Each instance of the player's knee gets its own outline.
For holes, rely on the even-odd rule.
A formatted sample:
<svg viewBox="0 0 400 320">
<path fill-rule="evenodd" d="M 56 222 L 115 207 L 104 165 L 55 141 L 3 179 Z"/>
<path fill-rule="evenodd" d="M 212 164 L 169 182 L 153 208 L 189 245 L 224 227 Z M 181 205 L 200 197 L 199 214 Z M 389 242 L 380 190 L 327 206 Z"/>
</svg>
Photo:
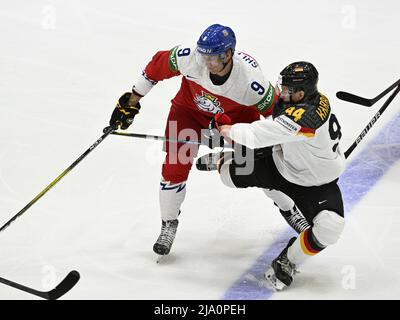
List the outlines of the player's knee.
<svg viewBox="0 0 400 320">
<path fill-rule="evenodd" d="M 232 188 L 236 188 L 236 187 L 232 180 L 229 167 L 233 160 L 232 156 L 224 156 L 224 157 L 218 166 L 218 170 L 220 174 L 221 181 L 227 186 Z"/>
<path fill-rule="evenodd" d="M 175 184 L 183 182 L 187 180 L 188 178 L 191 167 L 191 165 L 172 164 L 168 163 L 164 163 L 162 169 L 162 176 L 164 180 L 168 181 L 173 184 Z"/>
<path fill-rule="evenodd" d="M 278 190 L 268 189 L 263 189 L 263 191 L 268 197 L 274 201 L 274 202 L 279 208 L 280 209 L 284 211 L 288 211 L 292 209 L 293 208 L 295 204 L 293 200 L 288 196 L 282 192 Z"/>
<path fill-rule="evenodd" d="M 188 172 L 187 174 L 173 173 L 163 172 L 162 175 L 162 179 L 170 184 L 179 184 L 183 182 L 187 181 L 188 177 Z"/>
<path fill-rule="evenodd" d="M 344 227 L 344 218 L 335 212 L 326 210 L 322 210 L 313 220 L 313 226 L 312 231 L 314 235 L 321 244 L 325 246 L 331 245 L 336 243 L 339 239 Z"/>
</svg>

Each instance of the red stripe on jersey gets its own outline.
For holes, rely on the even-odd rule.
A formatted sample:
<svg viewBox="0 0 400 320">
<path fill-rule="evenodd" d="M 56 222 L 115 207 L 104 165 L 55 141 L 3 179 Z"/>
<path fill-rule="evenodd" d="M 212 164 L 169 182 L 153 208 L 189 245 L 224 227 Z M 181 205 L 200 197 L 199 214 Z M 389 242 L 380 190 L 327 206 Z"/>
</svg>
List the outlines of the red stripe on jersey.
<svg viewBox="0 0 400 320">
<path fill-rule="evenodd" d="M 304 127 L 301 127 L 300 131 L 297 133 L 300 135 L 304 135 L 309 137 L 313 137 L 315 134 L 315 129 L 308 128 Z"/>
<path fill-rule="evenodd" d="M 161 81 L 176 76 L 180 75 L 180 71 L 175 71 L 175 72 L 170 69 L 169 62 L 170 51 L 159 51 L 154 55 L 152 59 L 148 64 L 145 69 L 145 73 L 150 80 L 157 81 Z"/>
</svg>

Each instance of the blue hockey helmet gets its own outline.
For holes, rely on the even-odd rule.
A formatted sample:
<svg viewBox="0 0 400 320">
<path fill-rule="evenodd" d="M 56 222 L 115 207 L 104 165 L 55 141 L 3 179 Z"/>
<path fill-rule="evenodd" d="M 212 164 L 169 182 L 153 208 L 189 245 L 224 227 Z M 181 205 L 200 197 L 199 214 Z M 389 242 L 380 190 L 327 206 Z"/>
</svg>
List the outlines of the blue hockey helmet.
<svg viewBox="0 0 400 320">
<path fill-rule="evenodd" d="M 230 48 L 234 52 L 236 44 L 236 38 L 234 33 L 232 29 L 226 26 L 223 26 L 219 24 L 213 24 L 206 29 L 202 34 L 199 39 L 197 43 L 197 51 L 202 54 L 210 55 L 214 55 L 223 54 Z"/>
</svg>

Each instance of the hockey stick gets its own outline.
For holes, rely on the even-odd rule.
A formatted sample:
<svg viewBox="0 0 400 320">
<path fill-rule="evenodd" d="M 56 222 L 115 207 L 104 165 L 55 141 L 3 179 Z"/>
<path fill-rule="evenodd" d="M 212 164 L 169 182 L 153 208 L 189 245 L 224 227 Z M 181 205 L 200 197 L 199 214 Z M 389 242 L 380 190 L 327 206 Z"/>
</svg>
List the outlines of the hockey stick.
<svg viewBox="0 0 400 320">
<path fill-rule="evenodd" d="M 400 84 L 400 79 L 397 81 L 392 85 L 380 94 L 374 98 L 373 99 L 369 99 L 365 98 L 346 92 L 340 91 L 336 93 L 337 98 L 349 102 L 362 105 L 365 106 L 370 107 L 378 101 L 397 86 Z"/>
<path fill-rule="evenodd" d="M 114 131 L 110 134 L 115 135 L 129 137 L 139 138 L 144 139 L 157 140 L 161 141 L 170 142 L 182 143 L 200 145 L 209 146 L 209 144 L 205 142 L 199 141 L 188 140 L 184 140 L 169 138 L 164 137 L 166 136 L 151 135 L 145 134 L 131 133 L 127 133 Z M 232 148 L 232 145 L 225 143 L 223 147 L 226 148 Z"/>
<path fill-rule="evenodd" d="M 25 212 L 33 205 L 52 188 L 65 176 L 74 168 L 92 151 L 114 130 L 117 128 L 115 127 L 108 127 L 105 131 L 103 135 L 88 149 L 73 163 L 65 170 L 54 180 L 43 190 L 32 200 L 6 223 L 0 228 L 0 232 L 7 228 L 10 224 Z"/>
<path fill-rule="evenodd" d="M 350 147 L 346 150 L 345 155 L 346 160 L 349 156 L 361 141 L 376 122 L 386 109 L 395 97 L 400 91 L 400 81 L 399 84 L 397 88 L 386 101 L 374 116 L 368 124 L 363 130 Z"/>
<path fill-rule="evenodd" d="M 0 278 L 0 282 L 4 284 L 18 289 L 23 291 L 40 297 L 49 300 L 55 300 L 59 298 L 73 288 L 80 278 L 80 275 L 76 270 L 69 272 L 67 276 L 53 289 L 47 292 L 44 292 L 33 289 L 4 278 Z"/>
</svg>

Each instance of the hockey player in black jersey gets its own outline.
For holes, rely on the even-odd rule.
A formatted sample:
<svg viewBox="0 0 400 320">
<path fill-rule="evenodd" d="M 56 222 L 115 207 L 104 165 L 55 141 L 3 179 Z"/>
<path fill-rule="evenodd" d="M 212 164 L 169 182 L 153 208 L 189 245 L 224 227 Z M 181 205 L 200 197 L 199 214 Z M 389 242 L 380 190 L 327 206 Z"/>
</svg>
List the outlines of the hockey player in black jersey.
<svg viewBox="0 0 400 320">
<path fill-rule="evenodd" d="M 217 168 L 224 185 L 235 188 L 262 187 L 267 195 L 282 201 L 285 196 L 289 211 L 283 212 L 281 203 L 281 213 L 289 223 L 300 235 L 296 238 L 290 239 L 286 247 L 265 272 L 265 277 L 278 291 L 291 284 L 298 264 L 302 263 L 312 256 L 317 254 L 328 246 L 337 242 L 344 228 L 344 213 L 341 192 L 337 184 L 338 178 L 345 169 L 345 158 L 340 148 L 339 141 L 342 135 L 337 117 L 331 112 L 331 107 L 327 98 L 317 90 L 318 72 L 312 64 L 307 62 L 295 62 L 286 67 L 281 73 L 280 90 L 280 98 L 274 109 L 272 117 L 247 124 L 241 124 L 217 126 L 222 136 L 229 140 L 252 149 L 269 147 L 263 156 L 254 158 L 254 168 L 250 174 L 243 174 L 243 164 L 238 164 L 232 153 L 226 154 L 219 159 Z"/>
</svg>

